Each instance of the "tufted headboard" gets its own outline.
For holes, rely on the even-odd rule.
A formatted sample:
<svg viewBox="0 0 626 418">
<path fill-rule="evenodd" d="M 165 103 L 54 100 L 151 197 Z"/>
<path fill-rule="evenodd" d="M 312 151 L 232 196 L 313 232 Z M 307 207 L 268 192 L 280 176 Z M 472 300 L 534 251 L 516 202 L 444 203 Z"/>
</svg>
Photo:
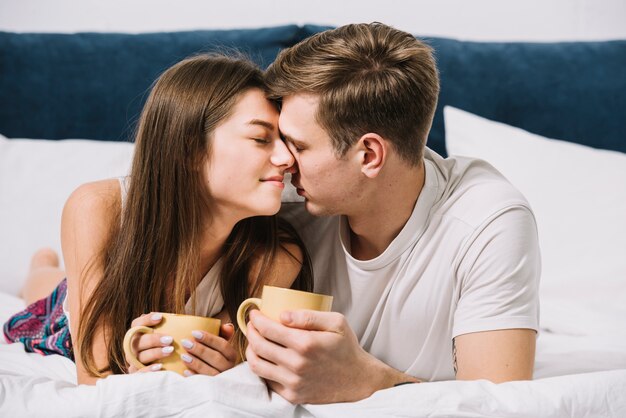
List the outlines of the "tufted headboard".
<svg viewBox="0 0 626 418">
<path fill-rule="evenodd" d="M 164 69 L 183 58 L 197 52 L 237 49 L 246 53 L 265 68 L 281 50 L 326 27 L 289 25 L 279 27 L 243 30 L 222 30 L 137 34 L 99 33 L 57 34 L 32 34 L 0 33 L 0 134 L 11 137 L 56 139 L 83 138 L 112 141 L 129 140 L 150 84 Z M 441 95 L 428 146 L 445 156 L 445 139 L 442 110 L 444 105 L 450 105 L 545 136 L 612 150 L 626 151 L 626 41 L 551 43 L 481 43 L 439 38 L 424 39 L 435 49 L 441 77 Z"/>
</svg>

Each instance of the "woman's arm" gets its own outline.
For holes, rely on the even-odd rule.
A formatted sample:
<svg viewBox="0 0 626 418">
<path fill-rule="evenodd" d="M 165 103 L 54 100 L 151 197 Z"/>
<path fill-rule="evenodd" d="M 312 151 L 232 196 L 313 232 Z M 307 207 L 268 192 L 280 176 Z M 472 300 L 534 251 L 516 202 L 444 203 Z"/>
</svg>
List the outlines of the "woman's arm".
<svg viewBox="0 0 626 418">
<path fill-rule="evenodd" d="M 100 257 L 111 230 L 113 220 L 118 218 L 120 207 L 120 188 L 118 180 L 105 180 L 83 185 L 74 191 L 66 203 L 63 211 L 61 225 L 61 238 L 64 261 L 67 275 L 70 322 L 70 331 L 77 370 L 77 379 L 79 384 L 95 384 L 97 378 L 88 374 L 84 366 L 83 358 L 80 348 L 80 342 L 77 338 L 82 309 L 103 276 L 103 267 Z M 95 364 L 98 369 L 108 366 L 108 359 L 103 330 L 98 329 L 95 335 L 93 349 Z"/>
</svg>

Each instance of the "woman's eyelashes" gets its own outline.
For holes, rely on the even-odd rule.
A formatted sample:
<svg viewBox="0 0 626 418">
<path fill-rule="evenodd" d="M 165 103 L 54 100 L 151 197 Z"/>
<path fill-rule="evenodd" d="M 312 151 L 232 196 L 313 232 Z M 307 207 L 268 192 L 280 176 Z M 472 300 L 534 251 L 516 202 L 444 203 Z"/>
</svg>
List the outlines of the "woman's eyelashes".
<svg viewBox="0 0 626 418">
<path fill-rule="evenodd" d="M 271 143 L 271 141 L 270 139 L 262 138 L 251 138 L 257 143 L 266 145 Z"/>
</svg>

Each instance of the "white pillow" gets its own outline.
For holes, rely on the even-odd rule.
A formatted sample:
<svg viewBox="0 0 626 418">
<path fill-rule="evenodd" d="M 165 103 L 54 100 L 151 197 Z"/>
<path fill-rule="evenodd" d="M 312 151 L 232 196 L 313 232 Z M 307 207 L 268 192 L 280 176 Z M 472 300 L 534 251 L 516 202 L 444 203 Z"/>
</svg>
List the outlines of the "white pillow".
<svg viewBox="0 0 626 418">
<path fill-rule="evenodd" d="M 541 280 L 542 324 L 545 328 L 569 333 L 608 333 L 626 330 L 626 224 L 626 153 L 602 150 L 563 141 L 545 138 L 508 125 L 491 121 L 446 105 L 444 112 L 447 150 L 449 154 L 481 158 L 488 161 L 506 177 L 525 195 L 534 211 L 538 225 L 543 267 Z"/>
<path fill-rule="evenodd" d="M 60 220 L 64 203 L 73 190 L 83 183 L 96 180 L 126 175 L 129 171 L 134 146 L 130 143 L 86 140 L 68 140 L 56 141 L 50 140 L 8 139 L 0 135 L 0 291 L 15 295 L 19 294 L 26 276 L 31 256 L 39 247 L 50 246 L 60 252 Z"/>
</svg>

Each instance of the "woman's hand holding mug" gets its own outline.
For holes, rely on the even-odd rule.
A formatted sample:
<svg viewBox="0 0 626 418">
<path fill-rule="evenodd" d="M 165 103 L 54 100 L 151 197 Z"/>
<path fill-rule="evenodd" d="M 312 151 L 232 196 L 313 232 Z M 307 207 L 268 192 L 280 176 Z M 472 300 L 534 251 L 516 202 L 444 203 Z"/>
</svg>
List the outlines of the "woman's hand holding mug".
<svg viewBox="0 0 626 418">
<path fill-rule="evenodd" d="M 234 332 L 232 324 L 221 325 L 220 319 L 162 313 L 151 313 L 140 316 L 133 321 L 124 339 L 124 348 L 126 359 L 130 365 L 128 369 L 129 373 L 168 370 L 174 371 L 185 376 L 196 374 L 214 375 L 231 368 L 237 363 L 237 353 L 229 342 Z"/>
</svg>

